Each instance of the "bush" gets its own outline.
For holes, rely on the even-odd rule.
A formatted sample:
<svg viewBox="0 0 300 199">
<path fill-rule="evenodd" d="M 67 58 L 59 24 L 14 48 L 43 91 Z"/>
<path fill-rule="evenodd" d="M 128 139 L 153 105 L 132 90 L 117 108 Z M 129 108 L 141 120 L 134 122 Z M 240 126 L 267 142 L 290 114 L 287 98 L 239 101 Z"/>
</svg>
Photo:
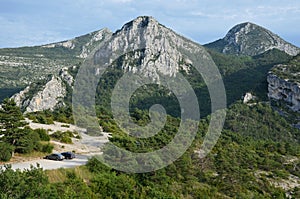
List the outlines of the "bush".
<svg viewBox="0 0 300 199">
<path fill-rule="evenodd" d="M 47 124 L 54 124 L 53 117 L 51 113 L 47 111 L 43 111 L 45 112 L 40 112 L 30 113 L 26 114 L 26 118 L 27 117 L 34 122 L 38 123 Z"/>
<path fill-rule="evenodd" d="M 39 115 L 37 116 L 36 117 L 37 122 L 43 124 L 47 124 L 47 118 L 43 116 Z"/>
<path fill-rule="evenodd" d="M 41 152 L 48 153 L 52 153 L 52 151 L 54 147 L 52 144 L 48 143 L 49 144 L 42 145 L 42 147 Z"/>
<path fill-rule="evenodd" d="M 64 136 L 59 140 L 63 143 L 70 144 L 72 144 L 72 139 L 70 137 Z"/>
<path fill-rule="evenodd" d="M 41 141 L 50 141 L 50 137 L 45 129 L 37 129 L 33 130 L 37 133 L 38 133 L 39 136 Z"/>
<path fill-rule="evenodd" d="M 30 153 L 37 149 L 39 149 L 40 139 L 39 134 L 31 129 L 24 128 L 24 136 L 20 138 L 17 142 L 15 152 L 22 153 Z"/>
<path fill-rule="evenodd" d="M 0 157 L 0 161 L 9 161 L 11 159 L 13 150 L 14 150 L 12 145 L 9 144 L 4 142 L 0 142 L 0 152 L 1 150 Z"/>
<path fill-rule="evenodd" d="M 57 131 L 50 135 L 52 138 L 57 140 L 63 143 L 72 144 L 72 139 L 70 138 L 74 137 L 73 132 L 69 131 L 64 132 L 58 131 Z"/>
</svg>

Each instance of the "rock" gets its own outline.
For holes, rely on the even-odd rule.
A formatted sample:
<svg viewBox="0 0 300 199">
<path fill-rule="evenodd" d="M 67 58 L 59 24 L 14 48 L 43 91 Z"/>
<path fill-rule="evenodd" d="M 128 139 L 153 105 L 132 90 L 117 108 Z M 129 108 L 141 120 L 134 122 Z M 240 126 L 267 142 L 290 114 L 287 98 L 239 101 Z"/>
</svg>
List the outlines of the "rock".
<svg viewBox="0 0 300 199">
<path fill-rule="evenodd" d="M 71 88 L 74 82 L 74 79 L 72 75 L 69 74 L 68 69 L 69 68 L 65 67 L 61 69 L 59 73 L 61 79 L 67 83 Z M 75 67 L 77 66 L 73 66 L 73 68 Z"/>
<path fill-rule="evenodd" d="M 297 82 L 292 82 L 287 79 L 284 79 L 280 78 L 276 75 L 271 72 L 270 71 L 267 77 L 268 87 L 268 97 L 271 99 L 278 100 L 282 100 L 288 103 L 289 107 L 294 111 L 300 111 L 300 84 Z"/>
<path fill-rule="evenodd" d="M 44 45 L 41 47 L 48 48 L 52 48 L 61 46 L 66 48 L 73 49 L 75 48 L 75 41 L 73 38 L 72 40 L 68 40 L 66 41 L 55 43 Z"/>
<path fill-rule="evenodd" d="M 82 46 L 82 49 L 80 55 L 78 57 L 82 58 L 86 58 L 89 54 L 94 48 L 94 47 L 106 38 L 112 37 L 111 36 L 112 34 L 110 30 L 106 28 L 103 29 L 92 33 L 91 32 L 92 37 L 89 42 L 88 42 Z"/>
<path fill-rule="evenodd" d="M 21 109 L 25 111 L 26 112 L 33 112 L 47 110 L 53 110 L 58 106 L 63 103 L 63 98 L 64 98 L 66 94 L 66 90 L 65 86 L 63 82 L 59 77 L 53 76 L 52 76 L 50 80 L 38 90 L 34 90 L 29 86 L 27 87 L 22 91 L 12 96 L 11 98 L 15 100 L 16 104 L 21 107 Z M 31 93 L 33 93 L 32 97 Z"/>
<path fill-rule="evenodd" d="M 231 29 L 229 31 L 224 38 L 211 43 L 205 45 L 206 47 L 215 49 L 222 53 L 229 54 L 239 54 L 253 56 L 260 54 L 272 49 L 277 49 L 286 53 L 290 55 L 294 56 L 300 53 L 300 49 L 297 47 L 285 41 L 277 35 L 266 29 L 253 23 L 247 22 L 245 23 L 239 24 L 235 26 Z"/>
<path fill-rule="evenodd" d="M 160 75 L 169 76 L 171 77 L 176 75 L 181 69 L 186 71 L 188 73 L 191 65 L 193 64 L 186 54 L 186 52 L 205 55 L 203 47 L 182 37 L 171 30 L 158 23 L 154 18 L 145 16 L 144 17 L 140 17 L 126 24 L 111 37 L 106 44 L 96 53 L 94 58 L 96 63 L 100 54 L 104 54 L 108 55 L 113 52 L 117 52 L 124 57 L 122 65 L 123 70 L 135 73 L 140 73 L 149 78 L 159 83 Z M 140 49 L 142 50 L 132 52 L 131 49 Z M 99 73 L 99 69 L 96 69 L 95 73 Z M 111 65 L 113 60 L 109 60 Z M 131 64 L 137 62 L 139 64 Z M 127 53 L 131 52 L 131 54 Z"/>
<path fill-rule="evenodd" d="M 255 96 L 248 92 L 249 93 L 246 93 L 243 97 L 243 103 L 245 104 L 254 99 L 255 99 Z"/>
</svg>

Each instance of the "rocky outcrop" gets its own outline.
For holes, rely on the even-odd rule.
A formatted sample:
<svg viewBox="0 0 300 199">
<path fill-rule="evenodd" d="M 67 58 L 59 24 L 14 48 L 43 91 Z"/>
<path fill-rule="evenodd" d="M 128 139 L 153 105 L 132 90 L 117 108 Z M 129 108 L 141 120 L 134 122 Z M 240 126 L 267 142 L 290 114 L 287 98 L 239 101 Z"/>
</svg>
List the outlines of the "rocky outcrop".
<svg viewBox="0 0 300 199">
<path fill-rule="evenodd" d="M 243 103 L 246 104 L 252 100 L 254 100 L 256 98 L 253 94 L 252 96 L 252 93 L 248 92 L 243 96 L 242 100 L 243 98 Z"/>
<path fill-rule="evenodd" d="M 287 102 L 288 106 L 294 111 L 300 111 L 300 83 L 290 81 L 287 79 L 283 79 L 279 77 L 271 72 L 270 71 L 267 77 L 268 87 L 268 97 L 271 99 L 278 100 L 282 100 L 286 102 Z"/>
<path fill-rule="evenodd" d="M 294 56 L 300 53 L 300 49 L 297 47 L 285 41 L 277 35 L 266 29 L 262 27 L 252 23 L 247 22 L 235 26 L 228 32 L 224 38 L 206 45 L 209 48 L 213 48 L 223 53 L 228 54 L 239 54 L 253 56 L 260 54 L 272 49 L 277 49 L 286 53 L 290 55 Z"/>
<path fill-rule="evenodd" d="M 104 29 L 91 33 L 92 37 L 89 42 L 88 42 L 82 46 L 81 52 L 79 56 L 78 57 L 82 58 L 86 58 L 89 54 L 94 48 L 97 45 L 106 38 L 107 38 L 111 37 L 112 33 L 109 29 L 105 28 Z"/>
<path fill-rule="evenodd" d="M 12 96 L 12 99 L 14 99 L 17 105 L 21 107 L 21 109 L 25 112 L 33 112 L 47 110 L 52 110 L 56 107 L 63 104 L 63 98 L 64 98 L 66 94 L 66 90 L 65 86 L 63 82 L 59 77 L 53 76 L 52 76 L 47 83 L 39 88 L 31 86 L 26 87 L 24 90 Z"/>
<path fill-rule="evenodd" d="M 106 28 L 105 28 L 98 31 L 95 31 L 90 33 L 73 39 L 55 43 L 44 45 L 40 47 L 46 48 L 50 48 L 63 47 L 68 48 L 74 51 L 76 55 L 77 53 L 77 57 L 82 58 L 86 58 L 88 55 L 94 48 L 96 46 L 103 40 L 107 37 L 110 37 L 112 34 L 110 30 Z"/>
<path fill-rule="evenodd" d="M 61 47 L 59 46 L 71 49 L 74 49 L 75 47 L 75 45 L 74 40 L 69 40 L 61 42 L 51 44 L 43 45 L 42 47 L 48 48 Z"/>
<path fill-rule="evenodd" d="M 72 87 L 74 82 L 74 77 L 67 71 L 70 70 L 66 67 L 65 67 L 61 69 L 59 73 L 60 78 L 65 82 L 71 87 Z M 76 68 L 76 66 L 73 66 L 72 69 L 75 70 Z"/>
<path fill-rule="evenodd" d="M 97 63 L 98 55 L 103 54 L 109 55 L 113 52 L 118 52 L 119 56 L 124 56 L 123 61 L 122 68 L 127 71 L 130 71 L 134 73 L 140 73 L 156 81 L 159 81 L 160 75 L 169 76 L 175 76 L 180 70 L 184 70 L 188 73 L 191 64 L 194 64 L 186 57 L 185 52 L 202 54 L 200 53 L 205 50 L 199 45 L 182 37 L 171 30 L 158 23 L 154 18 L 145 16 L 144 17 L 140 17 L 126 24 L 109 39 L 106 45 L 99 50 L 95 55 L 95 60 Z M 131 49 L 142 49 L 139 51 L 131 52 Z"/>
</svg>

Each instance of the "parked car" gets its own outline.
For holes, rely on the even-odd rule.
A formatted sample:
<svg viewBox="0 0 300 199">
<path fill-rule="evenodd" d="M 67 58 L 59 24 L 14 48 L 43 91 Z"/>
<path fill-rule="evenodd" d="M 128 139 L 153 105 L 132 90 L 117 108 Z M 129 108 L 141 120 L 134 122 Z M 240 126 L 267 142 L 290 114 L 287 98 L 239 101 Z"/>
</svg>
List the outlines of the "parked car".
<svg viewBox="0 0 300 199">
<path fill-rule="evenodd" d="M 56 160 L 59 161 L 57 160 L 62 161 L 64 158 L 64 156 L 58 153 L 55 153 L 48 155 L 44 157 L 44 159 L 55 160 Z"/>
<path fill-rule="evenodd" d="M 75 154 L 76 153 L 70 152 L 62 152 L 61 155 L 63 155 L 65 159 L 72 159 L 76 157 Z"/>
</svg>

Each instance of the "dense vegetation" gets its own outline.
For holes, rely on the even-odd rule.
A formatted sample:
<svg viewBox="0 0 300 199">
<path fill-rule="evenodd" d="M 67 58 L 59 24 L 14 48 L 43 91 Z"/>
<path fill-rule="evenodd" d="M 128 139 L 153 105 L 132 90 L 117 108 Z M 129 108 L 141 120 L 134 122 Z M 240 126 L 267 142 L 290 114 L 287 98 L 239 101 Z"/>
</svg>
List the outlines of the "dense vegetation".
<svg viewBox="0 0 300 199">
<path fill-rule="evenodd" d="M 90 159 L 87 165 L 78 169 L 62 170 L 44 172 L 37 168 L 23 172 L 13 171 L 9 168 L 0 172 L 0 182 L 5 182 L 5 186 L 0 186 L 0 191 L 2 198 L 24 198 L 28 197 L 67 198 L 81 197 L 88 198 L 224 198 L 228 197 L 239 198 L 284 198 L 287 191 L 274 185 L 278 182 L 288 181 L 291 174 L 300 178 L 300 161 L 299 130 L 291 128 L 285 119 L 280 117 L 268 104 L 259 104 L 250 106 L 240 103 L 236 103 L 229 108 L 225 126 L 221 136 L 213 150 L 207 157 L 200 159 L 195 151 L 200 147 L 208 125 L 209 117 L 200 121 L 198 134 L 191 148 L 175 162 L 163 169 L 143 174 L 129 174 L 117 171 L 102 164 L 95 158 Z M 109 115 L 102 110 L 102 115 L 101 119 L 103 127 L 114 135 L 111 141 L 117 145 L 132 151 L 149 151 L 165 145 L 172 137 L 172 131 L 176 132 L 178 125 L 178 119 L 169 116 L 165 128 L 169 131 L 165 131 L 150 139 L 139 140 L 139 147 L 135 140 L 120 131 Z M 146 111 L 136 110 L 133 116 L 136 122 L 142 124 L 149 122 Z M 300 198 L 300 192 L 298 188 L 292 188 L 288 192 L 295 198 Z M 39 182 L 39 186 L 33 186 L 28 192 L 27 184 Z M 13 177 L 13 181 L 7 181 Z"/>
<path fill-rule="evenodd" d="M 48 153 L 52 152 L 53 146 L 48 143 L 49 137 L 46 131 L 41 129 L 33 130 L 26 125 L 23 115 L 19 107 L 17 107 L 14 101 L 9 99 L 5 99 L 0 110 L 0 130 L 1 134 L 0 143 L 1 152 L 0 157 L 0 161 L 8 161 L 13 157 L 14 153 L 19 153 L 23 154 L 30 153 L 34 151 L 38 151 Z M 47 141 L 45 143 L 41 141 Z"/>
<path fill-rule="evenodd" d="M 247 92 L 251 92 L 258 97 L 259 100 L 267 100 L 267 84 L 266 77 L 268 72 L 275 64 L 288 62 L 292 57 L 283 52 L 276 49 L 274 49 L 253 57 L 248 56 L 226 55 L 216 52 L 212 50 L 208 50 L 214 61 L 219 69 L 223 79 L 226 91 L 228 105 L 229 105 L 240 99 Z M 168 89 L 155 85 L 147 85 L 138 89 L 131 98 L 130 105 L 131 110 L 137 109 L 147 110 L 154 104 L 162 104 L 166 110 L 168 114 L 176 117 L 180 117 L 180 111 L 177 99 Z M 112 67 L 108 68 L 101 78 L 97 90 L 96 103 L 100 106 L 110 111 L 110 101 L 112 91 L 117 82 L 122 76 L 124 72 L 122 68 L 122 64 L 126 56 L 122 56 L 114 62 Z M 210 114 L 210 99 L 208 90 L 200 74 L 192 66 L 189 73 L 187 73 L 183 70 L 180 71 L 190 83 L 198 97 L 201 114 L 204 117 Z M 136 61 L 138 64 L 138 60 L 132 60 L 133 66 Z"/>
<path fill-rule="evenodd" d="M 300 60 L 300 55 L 299 55 L 297 56 L 296 56 L 291 60 L 287 63 L 283 65 L 280 65 L 273 67 L 271 71 L 276 75 L 283 79 L 287 79 L 292 82 L 299 82 Z"/>
</svg>

